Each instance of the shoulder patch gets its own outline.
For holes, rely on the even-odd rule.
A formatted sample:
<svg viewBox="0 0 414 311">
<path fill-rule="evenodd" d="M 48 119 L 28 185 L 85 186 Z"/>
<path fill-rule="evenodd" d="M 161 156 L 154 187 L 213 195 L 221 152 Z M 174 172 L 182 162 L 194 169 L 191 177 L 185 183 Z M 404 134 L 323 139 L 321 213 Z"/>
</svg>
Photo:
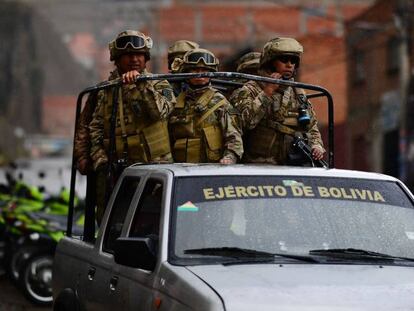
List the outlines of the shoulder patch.
<svg viewBox="0 0 414 311">
<path fill-rule="evenodd" d="M 173 99 L 173 91 L 171 89 L 167 88 L 163 88 L 162 91 L 162 95 L 167 98 L 168 101 L 172 101 Z"/>
</svg>

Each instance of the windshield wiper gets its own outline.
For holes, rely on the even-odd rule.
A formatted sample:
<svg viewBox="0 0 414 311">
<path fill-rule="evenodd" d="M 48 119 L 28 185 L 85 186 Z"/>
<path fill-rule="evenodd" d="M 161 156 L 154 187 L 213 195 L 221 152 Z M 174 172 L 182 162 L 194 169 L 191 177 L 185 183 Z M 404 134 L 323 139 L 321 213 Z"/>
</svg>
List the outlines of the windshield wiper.
<svg viewBox="0 0 414 311">
<path fill-rule="evenodd" d="M 281 257 L 286 258 L 315 263 L 319 261 L 310 256 L 304 255 L 300 255 L 284 253 L 274 253 L 259 251 L 252 249 L 248 249 L 233 247 L 220 247 L 216 248 L 211 248 L 189 249 L 184 251 L 185 254 L 193 254 L 208 255 L 228 257 L 238 259 L 238 261 L 227 263 L 225 264 L 240 263 L 240 259 L 243 259 L 243 262 L 270 262 L 274 261 L 275 257 Z"/>
<path fill-rule="evenodd" d="M 402 257 L 398 256 L 394 256 L 387 254 L 366 250 L 362 249 L 348 248 L 338 248 L 336 249 L 317 249 L 309 251 L 310 256 L 311 255 L 325 256 L 346 259 L 354 259 L 375 260 L 382 261 L 387 260 L 392 261 L 399 260 L 414 261 L 414 258 Z"/>
<path fill-rule="evenodd" d="M 257 257 L 264 258 L 262 257 L 269 258 L 273 258 L 274 256 L 272 253 L 254 250 L 252 249 L 248 249 L 233 247 L 218 247 L 216 248 L 206 248 L 192 249 L 188 249 L 183 252 L 186 254 L 191 254 L 210 255 L 214 255 L 228 257 L 240 257 L 259 258 Z"/>
</svg>

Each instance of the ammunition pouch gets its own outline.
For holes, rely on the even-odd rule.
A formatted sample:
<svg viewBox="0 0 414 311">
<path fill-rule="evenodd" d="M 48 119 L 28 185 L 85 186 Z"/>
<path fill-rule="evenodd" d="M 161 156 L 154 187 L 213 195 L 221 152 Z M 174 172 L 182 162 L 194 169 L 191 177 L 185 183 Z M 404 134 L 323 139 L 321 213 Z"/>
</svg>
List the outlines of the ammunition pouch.
<svg viewBox="0 0 414 311">
<path fill-rule="evenodd" d="M 126 137 L 127 147 L 126 151 L 124 147 L 124 138 L 118 134 L 115 138 L 116 150 L 116 155 L 117 159 L 123 159 L 131 163 L 138 162 L 144 162 L 146 163 L 158 158 L 163 157 L 171 153 L 167 122 L 159 121 L 143 129 L 139 134 L 129 135 Z M 109 139 L 104 139 L 104 146 L 106 150 L 109 150 Z M 125 150 L 128 154 L 128 159 L 124 159 L 124 154 Z"/>
<path fill-rule="evenodd" d="M 245 145 L 246 143 L 246 150 L 249 150 L 249 154 L 253 157 L 262 157 L 266 158 L 274 156 L 278 159 L 280 158 L 279 155 L 281 145 L 282 135 L 284 135 L 280 133 L 271 128 L 259 125 L 253 130 L 249 132 L 246 136 Z"/>
<path fill-rule="evenodd" d="M 216 126 L 209 126 L 203 128 L 203 133 L 205 141 L 206 153 L 207 158 L 208 162 L 218 162 L 220 159 L 222 155 L 223 151 L 223 141 L 222 132 L 220 128 Z"/>
<path fill-rule="evenodd" d="M 188 137 L 193 137 L 195 136 L 194 127 L 194 119 L 192 115 L 187 115 L 183 116 L 174 116 L 170 118 L 170 124 L 172 125 L 173 131 L 173 137 L 177 138 Z"/>
<path fill-rule="evenodd" d="M 175 162 L 179 162 L 186 163 L 184 162 L 193 163 L 197 163 L 201 162 L 201 153 L 200 155 L 201 147 L 201 138 L 182 138 L 175 141 L 173 149 L 174 157 Z"/>
<path fill-rule="evenodd" d="M 174 158 L 176 162 L 187 162 L 191 163 L 210 162 L 218 162 L 222 156 L 223 150 L 223 146 L 222 133 L 220 128 L 216 126 L 209 126 L 202 129 L 202 138 L 185 138 L 177 139 L 174 144 L 173 150 L 174 154 Z"/>
<path fill-rule="evenodd" d="M 154 159 L 160 158 L 165 156 L 171 153 L 169 137 L 167 121 L 158 121 L 153 124 L 143 129 L 142 130 L 143 142 L 144 140 L 146 150 L 148 151 L 150 161 L 154 161 Z"/>
<path fill-rule="evenodd" d="M 132 135 L 127 137 L 128 153 L 129 159 L 132 163 L 135 162 L 148 162 L 148 157 L 143 141 L 138 133 L 137 135 Z M 117 156 L 122 155 L 122 150 L 124 149 L 119 149 L 119 151 L 117 151 Z M 122 141 L 122 137 L 118 140 Z M 118 145 L 117 143 L 117 147 L 118 149 Z"/>
<path fill-rule="evenodd" d="M 248 133 L 245 140 L 246 150 L 249 150 L 249 155 L 252 157 L 260 157 L 267 158 L 272 157 L 276 160 L 278 164 L 282 164 L 300 166 L 310 164 L 309 160 L 298 148 L 294 146 L 294 138 L 297 134 L 302 138 L 302 134 L 297 132 L 285 125 L 272 121 L 268 121 L 266 126 L 260 125 Z"/>
<path fill-rule="evenodd" d="M 140 137 L 137 133 L 136 135 L 131 135 L 126 137 L 128 148 L 128 160 L 133 163 L 134 162 L 147 162 L 148 159 L 145 148 Z M 122 136 L 115 136 L 116 152 L 116 159 L 124 159 L 124 141 Z M 109 150 L 109 139 L 104 139 L 104 146 L 106 150 Z"/>
</svg>

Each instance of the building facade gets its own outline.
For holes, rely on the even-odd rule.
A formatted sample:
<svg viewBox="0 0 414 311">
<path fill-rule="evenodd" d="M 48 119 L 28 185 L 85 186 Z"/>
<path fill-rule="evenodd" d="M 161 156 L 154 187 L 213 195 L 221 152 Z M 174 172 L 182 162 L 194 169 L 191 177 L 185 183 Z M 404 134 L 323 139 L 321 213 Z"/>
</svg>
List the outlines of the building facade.
<svg viewBox="0 0 414 311">
<path fill-rule="evenodd" d="M 412 52 L 411 45 L 413 34 L 410 24 L 413 16 L 412 7 L 412 1 L 396 1 L 382 0 L 377 2 L 360 15 L 346 23 L 346 47 L 348 63 L 348 114 L 347 127 L 349 134 L 349 147 L 347 156 L 350 160 L 350 167 L 356 169 L 386 173 L 406 180 L 408 173 L 407 151 L 410 145 L 408 141 L 411 124 L 407 120 L 409 92 L 408 84 L 411 78 L 412 66 Z"/>
<path fill-rule="evenodd" d="M 301 0 L 269 1 L 163 0 L 152 1 L 78 0 L 23 0 L 35 8 L 39 14 L 49 21 L 53 28 L 67 46 L 71 56 L 88 72 L 87 80 L 99 81 L 107 78 L 109 71 L 114 67 L 109 61 L 107 45 L 119 31 L 126 29 L 138 29 L 150 35 L 154 41 L 149 69 L 153 72 L 167 72 L 167 47 L 176 40 L 185 39 L 196 41 L 204 48 L 212 50 L 219 58 L 222 64 L 228 63 L 247 50 L 260 51 L 266 41 L 277 36 L 293 36 L 303 43 L 305 50 L 299 77 L 302 81 L 326 87 L 334 95 L 335 107 L 336 167 L 349 167 L 349 159 L 345 156 L 348 142 L 344 125 L 347 111 L 346 90 L 348 81 L 346 77 L 344 34 L 344 22 L 362 13 L 374 0 L 348 0 L 344 1 L 330 0 L 312 2 Z M 45 134 L 57 131 L 71 137 L 73 133 L 70 110 L 74 111 L 75 101 L 70 105 L 67 92 L 60 94 L 48 88 L 44 96 L 42 116 L 42 123 Z M 326 104 L 313 101 L 320 121 L 320 128 L 326 138 L 327 114 Z M 59 95 L 63 95 L 61 104 L 53 104 Z M 59 113 L 58 108 L 69 113 Z M 55 125 L 63 127 L 56 130 Z M 53 78 L 47 81 L 57 80 Z"/>
</svg>

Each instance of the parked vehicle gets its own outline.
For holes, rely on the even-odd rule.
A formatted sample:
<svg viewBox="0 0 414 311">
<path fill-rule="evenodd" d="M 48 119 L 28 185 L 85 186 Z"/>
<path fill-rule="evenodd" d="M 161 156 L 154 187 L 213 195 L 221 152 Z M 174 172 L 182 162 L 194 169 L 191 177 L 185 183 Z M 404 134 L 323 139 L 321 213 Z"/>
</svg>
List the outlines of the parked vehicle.
<svg viewBox="0 0 414 311">
<path fill-rule="evenodd" d="M 11 281 L 17 285 L 29 300 L 38 305 L 50 305 L 52 301 L 51 279 L 52 275 L 52 267 L 54 252 L 58 241 L 63 237 L 66 228 L 68 205 L 67 191 L 63 188 L 60 194 L 44 199 L 34 187 L 25 186 L 23 191 L 17 191 L 11 194 L 4 194 L 0 196 L 1 204 L 0 214 L 1 248 L 4 267 Z M 77 224 L 83 223 L 83 213 L 80 207 L 76 217 Z"/>
</svg>

